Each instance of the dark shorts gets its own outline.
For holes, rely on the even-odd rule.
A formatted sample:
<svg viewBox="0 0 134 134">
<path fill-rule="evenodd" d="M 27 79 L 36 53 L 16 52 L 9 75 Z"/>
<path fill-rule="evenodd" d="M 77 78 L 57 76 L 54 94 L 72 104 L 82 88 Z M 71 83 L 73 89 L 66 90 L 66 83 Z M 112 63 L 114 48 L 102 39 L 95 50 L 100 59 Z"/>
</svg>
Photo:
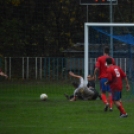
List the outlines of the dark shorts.
<svg viewBox="0 0 134 134">
<path fill-rule="evenodd" d="M 112 97 L 113 101 L 119 101 L 121 98 L 121 91 L 112 91 Z"/>
</svg>

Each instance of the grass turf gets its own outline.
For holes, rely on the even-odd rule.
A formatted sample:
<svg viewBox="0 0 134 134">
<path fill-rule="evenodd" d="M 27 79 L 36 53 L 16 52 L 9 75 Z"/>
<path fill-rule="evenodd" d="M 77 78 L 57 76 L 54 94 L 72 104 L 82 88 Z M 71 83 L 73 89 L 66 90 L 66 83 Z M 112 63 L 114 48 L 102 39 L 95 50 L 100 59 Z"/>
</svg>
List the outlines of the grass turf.
<svg viewBox="0 0 134 134">
<path fill-rule="evenodd" d="M 133 95 L 130 96 L 128 93 L 124 93 L 123 96 L 124 97 L 123 102 L 125 108 L 128 113 L 128 118 L 119 118 L 119 112 L 115 106 L 113 108 L 113 112 L 104 112 L 103 110 L 104 106 L 102 102 L 98 99 L 95 101 L 81 101 L 71 102 L 67 101 L 63 94 L 68 92 L 69 94 L 73 93 L 73 88 L 70 86 L 63 83 L 63 85 L 59 84 L 41 83 L 16 83 L 18 84 L 12 83 L 1 83 L 0 90 L 0 134 L 32 134 L 63 134 L 127 134 L 133 134 L 134 132 L 133 126 L 134 120 Z M 49 97 L 47 101 L 40 101 L 39 97 L 41 93 L 47 93 L 48 97 Z"/>
</svg>

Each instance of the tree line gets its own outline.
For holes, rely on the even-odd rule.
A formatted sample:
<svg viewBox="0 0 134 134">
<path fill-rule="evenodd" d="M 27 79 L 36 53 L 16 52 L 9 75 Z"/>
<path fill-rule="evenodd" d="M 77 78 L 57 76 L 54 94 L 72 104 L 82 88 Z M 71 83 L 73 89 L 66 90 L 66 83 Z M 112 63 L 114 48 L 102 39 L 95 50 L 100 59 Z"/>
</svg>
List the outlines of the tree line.
<svg viewBox="0 0 134 134">
<path fill-rule="evenodd" d="M 79 0 L 0 0 L 0 44 L 1 42 L 0 48 L 0 52 L 1 56 L 6 57 L 20 57 L 24 56 L 37 57 L 52 57 L 63 56 L 63 51 L 72 46 L 78 42 L 84 42 L 84 23 L 88 21 L 88 22 L 110 22 L 109 10 L 109 6 L 99 5 L 89 5 L 87 13 L 87 6 L 80 5 Z M 118 5 L 113 5 L 113 22 L 134 22 L 134 17 L 133 15 L 134 11 L 134 4 L 133 0 L 118 0 Z M 88 16 L 88 20 L 87 19 Z"/>
</svg>

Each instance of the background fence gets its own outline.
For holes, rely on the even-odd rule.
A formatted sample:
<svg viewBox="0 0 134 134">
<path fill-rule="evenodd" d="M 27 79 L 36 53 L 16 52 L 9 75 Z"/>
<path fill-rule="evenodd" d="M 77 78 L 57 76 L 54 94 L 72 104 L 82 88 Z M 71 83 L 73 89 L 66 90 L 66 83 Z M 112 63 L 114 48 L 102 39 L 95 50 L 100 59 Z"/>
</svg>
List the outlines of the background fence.
<svg viewBox="0 0 134 134">
<path fill-rule="evenodd" d="M 83 75 L 84 73 L 84 58 L 74 58 L 56 57 L 20 57 L 16 58 L 12 57 L 5 57 L 3 62 L 1 62 L 2 67 L 5 68 L 5 74 L 6 72 L 9 77 L 9 78 L 26 79 L 52 79 L 56 80 L 63 79 L 67 79 L 68 75 L 68 71 L 71 70 L 78 74 Z M 128 74 L 129 78 L 132 78 L 133 74 L 133 65 L 130 65 L 130 59 L 128 58 L 115 58 L 116 64 L 120 66 Z M 89 74 L 92 74 L 93 72 L 94 65 L 96 60 L 96 58 L 89 58 Z"/>
</svg>

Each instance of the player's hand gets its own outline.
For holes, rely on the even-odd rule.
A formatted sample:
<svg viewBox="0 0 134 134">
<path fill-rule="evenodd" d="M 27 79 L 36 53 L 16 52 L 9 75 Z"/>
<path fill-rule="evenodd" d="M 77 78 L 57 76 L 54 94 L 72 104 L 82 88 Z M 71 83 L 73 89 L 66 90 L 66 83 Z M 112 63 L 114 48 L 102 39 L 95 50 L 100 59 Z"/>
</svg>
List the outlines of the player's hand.
<svg viewBox="0 0 134 134">
<path fill-rule="evenodd" d="M 94 77 L 93 75 L 95 82 L 97 78 L 95 74 Z"/>
<path fill-rule="evenodd" d="M 8 76 L 6 75 L 4 75 L 7 80 Z"/>
<path fill-rule="evenodd" d="M 130 89 L 130 85 L 128 84 L 126 84 L 126 88 L 128 92 Z"/>
</svg>

